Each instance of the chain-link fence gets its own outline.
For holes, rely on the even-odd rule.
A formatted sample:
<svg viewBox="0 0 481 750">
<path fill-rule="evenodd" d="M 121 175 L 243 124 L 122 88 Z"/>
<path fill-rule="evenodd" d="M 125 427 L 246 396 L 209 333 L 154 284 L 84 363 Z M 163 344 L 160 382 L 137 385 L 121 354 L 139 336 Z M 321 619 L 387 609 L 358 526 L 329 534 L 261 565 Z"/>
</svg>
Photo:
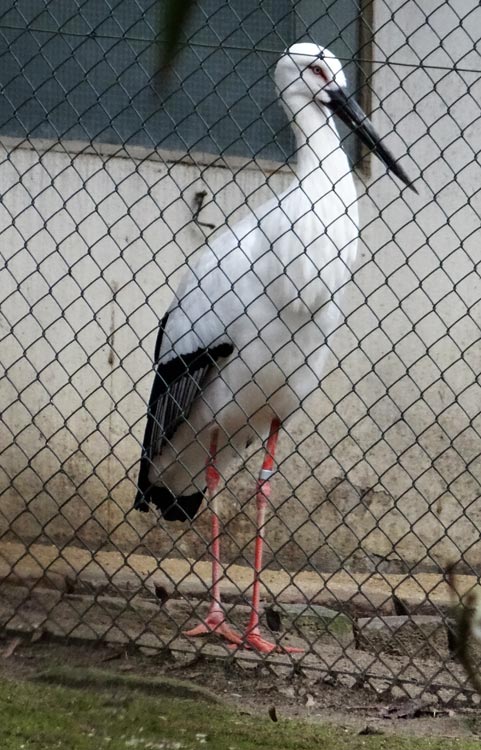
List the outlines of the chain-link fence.
<svg viewBox="0 0 481 750">
<path fill-rule="evenodd" d="M 453 635 L 445 566 L 457 563 L 463 591 L 476 584 L 481 567 L 480 520 L 481 442 L 478 374 L 480 367 L 479 136 L 480 67 L 477 49 L 481 12 L 476 2 L 422 2 L 278 0 L 201 0 L 190 18 L 182 47 L 169 74 L 162 73 L 163 3 L 156 0 L 21 0 L 0 3 L 0 241 L 4 264 L 1 274 L 1 451 L 0 570 L 2 578 L 1 619 L 4 629 L 50 633 L 233 658 L 257 659 L 316 671 L 320 677 L 413 694 L 431 690 L 450 701 L 466 689 Z M 326 164 L 337 165 L 340 151 L 316 152 L 332 130 L 327 124 L 310 150 L 317 162 L 299 186 L 300 154 L 274 84 L 274 67 L 285 49 L 300 40 L 328 47 L 345 66 L 347 97 L 359 102 L 417 187 L 417 195 L 387 173 L 384 164 L 341 129 L 342 145 L 354 166 L 362 231 L 357 256 L 344 263 L 345 245 L 332 248 L 336 234 L 312 221 L 319 199 L 338 222 L 353 221 L 354 201 L 340 207 L 344 194 Z M 261 276 L 242 249 L 250 231 L 271 263 L 277 247 L 262 222 L 265 201 L 293 252 L 275 279 L 287 280 L 297 258 L 313 258 L 322 300 L 302 325 L 318 324 L 322 367 L 310 365 L 311 351 L 282 353 L 284 308 L 278 304 L 273 319 L 255 318 L 255 299 L 271 299 L 265 287 L 236 313 L 229 296 L 208 342 L 198 327 L 224 292 L 213 288 L 200 307 L 183 305 L 192 330 L 164 319 L 187 267 L 194 269 L 196 306 L 207 274 L 223 264 L 206 261 L 231 242 L 239 280 L 244 274 L 252 291 Z M 261 573 L 261 632 L 280 649 L 267 657 L 241 646 L 233 652 L 217 634 L 195 639 L 184 634 L 206 616 L 211 588 L 211 509 L 221 513 L 221 593 L 228 623 L 244 638 L 255 564 L 256 488 L 270 421 L 248 387 L 260 383 L 265 403 L 284 392 L 275 473 L 264 525 L 265 547 Z M 214 499 L 202 503 L 193 521 L 168 523 L 156 509 L 144 514 L 133 509 L 147 413 L 155 421 L 144 454 L 148 483 L 167 483 L 178 496 L 202 492 L 213 423 L 218 425 L 220 483 Z M 314 256 L 279 198 L 297 187 L 312 207 L 297 218 L 311 217 L 313 249 L 331 240 L 331 256 Z M 222 406 L 236 404 L 243 413 L 232 428 L 208 399 L 231 366 L 244 373 Z M 147 406 L 157 367 L 169 359 L 168 351 L 180 356 L 181 367 L 162 384 L 174 394 L 163 412 L 158 373 L 156 398 Z M 224 315 L 243 324 L 243 345 L 217 338 Z M 280 374 L 293 388 L 296 412 L 281 386 L 266 389 Z M 321 196 L 308 178 L 322 174 L 334 185 Z M 329 268 L 341 261 L 347 272 L 329 289 Z M 283 292 L 286 307 L 306 292 L 307 283 L 294 294 Z M 174 436 L 187 425 L 191 436 L 179 447 Z M 236 448 L 233 461 L 222 461 L 229 443 Z M 154 359 L 162 319 L 165 338 Z M 195 460 L 182 450 L 196 444 Z M 189 356 L 209 356 L 195 366 Z"/>
</svg>

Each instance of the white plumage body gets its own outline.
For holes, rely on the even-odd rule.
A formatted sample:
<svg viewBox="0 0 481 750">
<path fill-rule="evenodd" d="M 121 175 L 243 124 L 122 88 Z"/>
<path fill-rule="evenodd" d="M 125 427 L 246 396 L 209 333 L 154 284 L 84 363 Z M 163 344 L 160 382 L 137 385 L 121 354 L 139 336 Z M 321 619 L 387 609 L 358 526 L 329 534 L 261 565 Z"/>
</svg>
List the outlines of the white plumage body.
<svg viewBox="0 0 481 750">
<path fill-rule="evenodd" d="M 296 126 L 298 145 L 296 179 L 284 193 L 255 210 L 200 251 L 181 283 L 171 308 L 160 351 L 159 364 L 202 348 L 208 348 L 227 340 L 235 346 L 233 354 L 212 371 L 202 394 L 193 404 L 187 421 L 180 425 L 171 440 L 153 460 L 148 480 L 156 484 L 165 484 L 174 494 L 185 495 L 203 489 L 210 430 L 214 423 L 219 429 L 217 467 L 225 479 L 233 453 L 242 448 L 252 432 L 266 438 L 273 415 L 285 422 L 307 395 L 319 387 L 328 350 L 325 344 L 326 337 L 338 326 L 341 315 L 339 292 L 349 279 L 356 252 L 358 232 L 357 200 L 351 171 L 333 123 L 314 105 L 307 122 Z M 307 144 L 305 129 L 313 132 Z"/>
</svg>

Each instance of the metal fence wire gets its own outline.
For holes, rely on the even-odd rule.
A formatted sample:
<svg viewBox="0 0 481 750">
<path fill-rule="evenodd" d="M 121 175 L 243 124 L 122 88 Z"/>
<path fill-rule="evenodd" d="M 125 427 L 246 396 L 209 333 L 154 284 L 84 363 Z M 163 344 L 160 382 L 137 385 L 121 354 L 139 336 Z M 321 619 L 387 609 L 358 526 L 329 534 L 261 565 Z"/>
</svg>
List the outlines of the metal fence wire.
<svg viewBox="0 0 481 750">
<path fill-rule="evenodd" d="M 480 306 L 479 176 L 481 75 L 478 52 L 481 10 L 475 1 L 355 0 L 198 0 L 169 73 L 162 70 L 164 4 L 158 0 L 0 0 L 0 103 L 1 391 L 0 620 L 4 631 L 39 632 L 169 650 L 178 656 L 203 653 L 231 659 L 249 659 L 278 668 L 314 670 L 318 678 L 411 696 L 434 692 L 445 702 L 469 696 L 453 633 L 453 610 L 444 571 L 455 562 L 461 592 L 475 587 L 481 569 Z M 302 152 L 279 100 L 291 101 L 274 74 L 279 59 L 296 41 L 325 46 L 341 61 L 346 78 L 341 115 L 356 102 L 366 110 L 379 137 L 414 183 L 417 196 L 376 157 L 373 137 L 366 146 L 342 122 L 340 146 L 326 118 L 334 105 L 320 101 L 313 121 L 296 109 L 299 126 L 317 121 Z M 213 570 L 227 624 L 242 642 L 233 650 L 219 632 L 196 638 L 184 633 L 205 620 L 212 592 L 211 560 L 220 553 L 220 569 Z M 201 504 L 192 521 L 168 521 L 153 507 L 145 514 L 134 509 L 141 454 L 146 468 L 139 504 L 152 498 L 152 483 L 165 512 L 175 494 Z M 334 61 L 326 55 L 307 63 L 297 81 L 332 93 Z M 245 648 L 246 626 L 259 613 L 261 635 L 277 648 L 272 654 Z M 271 416 L 282 419 L 269 498 L 270 462 L 263 464 Z M 259 499 L 267 501 L 262 564 L 254 547 Z M 360 241 L 354 258 L 355 198 L 348 199 L 351 169 L 359 197 Z M 261 604 L 250 609 L 253 569 L 258 565 Z M 220 538 L 215 528 L 211 538 L 212 510 L 220 514 Z M 178 287 L 188 271 L 191 287 Z M 142 449 L 149 411 L 151 429 Z"/>
</svg>

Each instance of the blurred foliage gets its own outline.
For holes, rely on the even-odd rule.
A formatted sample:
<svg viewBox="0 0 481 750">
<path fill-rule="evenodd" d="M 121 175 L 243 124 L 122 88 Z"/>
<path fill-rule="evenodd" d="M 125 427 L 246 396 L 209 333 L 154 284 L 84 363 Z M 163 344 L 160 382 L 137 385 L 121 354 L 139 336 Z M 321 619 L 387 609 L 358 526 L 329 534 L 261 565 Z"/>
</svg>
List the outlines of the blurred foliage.
<svg viewBox="0 0 481 750">
<path fill-rule="evenodd" d="M 446 579 L 450 588 L 453 600 L 453 606 L 455 617 L 455 656 L 462 665 L 473 688 L 481 695 L 481 677 L 478 660 L 475 652 L 476 644 L 479 652 L 479 644 L 481 640 L 481 596 L 479 587 L 473 588 L 467 592 L 462 593 L 461 588 L 458 584 L 454 570 L 454 565 L 450 565 L 446 572 Z"/>
<path fill-rule="evenodd" d="M 185 29 L 188 19 L 198 0 L 165 0 L 164 4 L 163 25 L 165 36 L 165 45 L 162 53 L 161 66 L 164 70 L 169 68 L 178 50 L 183 30 Z"/>
</svg>

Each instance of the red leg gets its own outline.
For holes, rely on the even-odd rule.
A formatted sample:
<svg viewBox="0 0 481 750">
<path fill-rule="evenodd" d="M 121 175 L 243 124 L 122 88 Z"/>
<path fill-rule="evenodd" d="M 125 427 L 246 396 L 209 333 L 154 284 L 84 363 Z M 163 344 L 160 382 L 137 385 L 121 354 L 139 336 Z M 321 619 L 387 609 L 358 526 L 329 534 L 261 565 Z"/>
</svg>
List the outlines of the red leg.
<svg viewBox="0 0 481 750">
<path fill-rule="evenodd" d="M 265 513 L 271 490 L 270 480 L 274 467 L 274 460 L 280 426 L 280 421 L 276 418 L 271 421 L 270 433 L 267 444 L 265 456 L 256 486 L 256 517 L 257 531 L 255 547 L 254 576 L 253 590 L 251 608 L 251 614 L 244 638 L 244 642 L 247 646 L 264 653 L 279 651 L 293 653 L 302 653 L 303 649 L 279 646 L 264 639 L 261 635 L 259 625 L 260 587 L 260 576 L 262 569 L 263 546 L 265 534 Z"/>
<path fill-rule="evenodd" d="M 216 507 L 217 503 L 215 496 L 220 477 L 215 465 L 217 449 L 217 442 L 218 432 L 214 431 L 211 438 L 209 456 L 206 463 L 206 473 L 207 495 L 212 514 L 212 541 L 211 545 L 212 561 L 212 578 L 211 601 L 207 615 L 204 621 L 192 629 L 184 632 L 186 636 L 193 637 L 213 633 L 223 637 L 230 642 L 238 645 L 242 644 L 242 638 L 225 623 L 225 615 L 221 603 L 220 582 L 222 575 L 220 560 L 220 525 Z"/>
</svg>

